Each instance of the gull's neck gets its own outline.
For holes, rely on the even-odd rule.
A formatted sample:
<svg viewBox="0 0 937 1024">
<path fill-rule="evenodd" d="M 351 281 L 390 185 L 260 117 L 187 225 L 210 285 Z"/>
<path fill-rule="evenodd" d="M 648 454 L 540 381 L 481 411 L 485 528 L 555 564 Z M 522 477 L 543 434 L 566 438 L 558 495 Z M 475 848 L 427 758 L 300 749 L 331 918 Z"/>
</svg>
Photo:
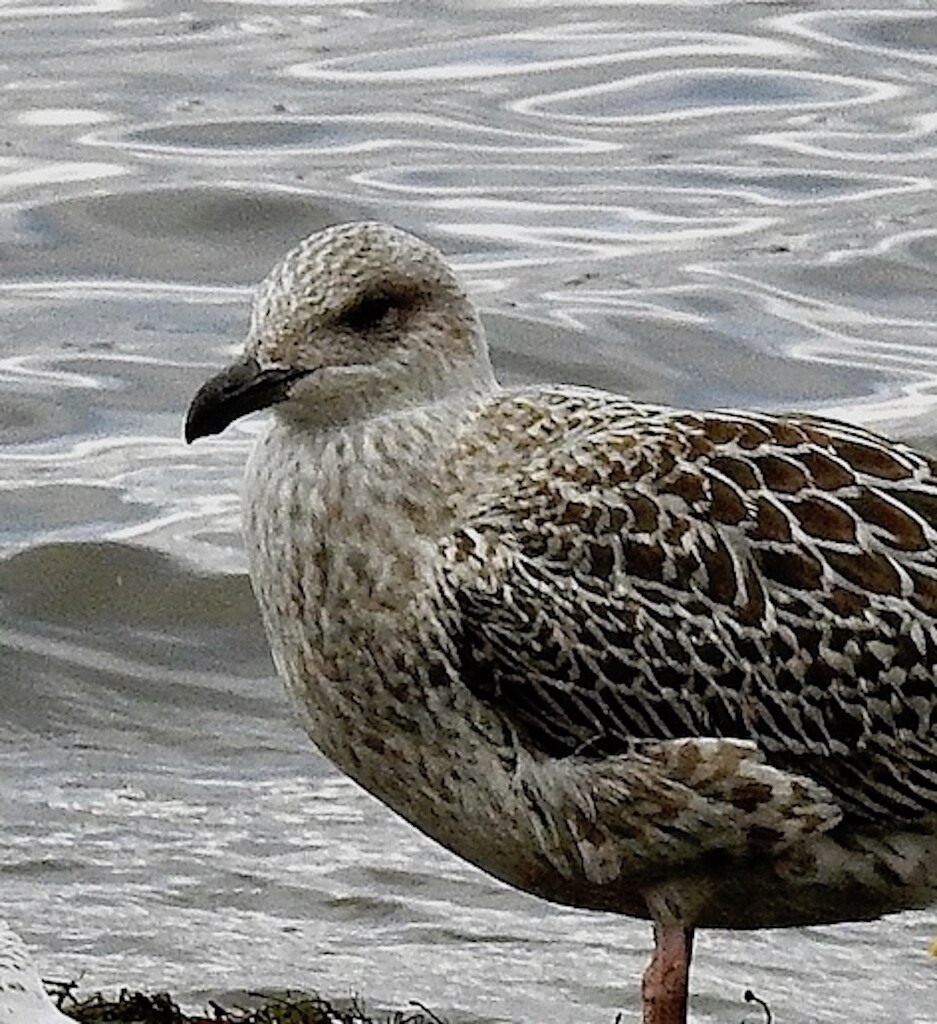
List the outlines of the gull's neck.
<svg viewBox="0 0 937 1024">
<path fill-rule="evenodd" d="M 294 696 L 309 733 L 322 750 L 356 779 L 363 769 L 351 759 L 355 748 L 367 750 L 372 729 L 379 733 L 381 714 L 362 714 L 361 702 L 370 700 L 358 689 L 374 676 L 390 677 L 396 657 L 404 657 L 412 643 L 437 641 L 427 623 L 435 623 L 438 582 L 434 577 L 435 546 L 459 517 L 472 484 L 456 466 L 452 454 L 465 427 L 485 403 L 485 396 L 469 395 L 457 401 L 437 401 L 314 429 L 280 417 L 258 443 L 248 466 L 243 518 L 253 579 L 275 663 Z M 349 733 L 362 732 L 359 742 L 349 744 Z M 308 677 L 318 681 L 310 687 L 296 683 Z M 372 697 L 378 709 L 386 698 Z"/>
</svg>

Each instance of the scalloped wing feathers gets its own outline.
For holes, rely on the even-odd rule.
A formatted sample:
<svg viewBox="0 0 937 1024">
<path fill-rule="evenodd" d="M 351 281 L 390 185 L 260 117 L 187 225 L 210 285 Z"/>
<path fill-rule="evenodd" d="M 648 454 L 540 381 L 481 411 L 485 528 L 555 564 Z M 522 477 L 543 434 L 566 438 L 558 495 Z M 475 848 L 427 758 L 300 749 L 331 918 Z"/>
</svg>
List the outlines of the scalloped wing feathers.
<svg viewBox="0 0 937 1024">
<path fill-rule="evenodd" d="M 490 419 L 491 487 L 483 487 L 470 514 L 444 545 L 446 582 L 461 612 L 463 678 L 475 694 L 498 707 L 544 755 L 615 756 L 650 740 L 719 737 L 753 740 L 773 764 L 803 770 L 834 792 L 847 810 L 865 817 L 915 817 L 937 809 L 937 481 L 931 459 L 856 428 L 823 420 L 729 412 L 701 414 L 662 409 L 577 389 L 531 390 L 502 395 L 484 410 L 475 445 Z"/>
</svg>

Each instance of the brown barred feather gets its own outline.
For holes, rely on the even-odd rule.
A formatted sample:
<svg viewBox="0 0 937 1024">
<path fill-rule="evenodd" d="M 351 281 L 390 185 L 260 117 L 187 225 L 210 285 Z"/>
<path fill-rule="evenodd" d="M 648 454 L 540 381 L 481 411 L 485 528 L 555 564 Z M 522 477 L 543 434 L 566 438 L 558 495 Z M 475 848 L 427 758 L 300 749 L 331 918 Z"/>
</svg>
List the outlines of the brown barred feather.
<svg viewBox="0 0 937 1024">
<path fill-rule="evenodd" d="M 558 390 L 509 394 L 484 413 L 490 428 L 538 412 L 539 444 L 519 451 L 514 470 L 479 500 L 448 553 L 447 571 L 461 610 L 463 674 L 471 689 L 515 721 L 529 743 L 551 756 L 607 757 L 626 753 L 648 741 L 708 736 L 753 740 L 779 768 L 805 767 L 856 816 L 912 820 L 937 810 L 937 483 L 931 459 L 854 427 L 812 419 L 729 412 L 704 415 L 595 399 L 590 393 Z M 544 594 L 567 593 L 569 607 L 544 616 Z M 502 567 L 495 591 L 480 563 Z M 457 543 L 470 532 L 477 543 Z"/>
</svg>

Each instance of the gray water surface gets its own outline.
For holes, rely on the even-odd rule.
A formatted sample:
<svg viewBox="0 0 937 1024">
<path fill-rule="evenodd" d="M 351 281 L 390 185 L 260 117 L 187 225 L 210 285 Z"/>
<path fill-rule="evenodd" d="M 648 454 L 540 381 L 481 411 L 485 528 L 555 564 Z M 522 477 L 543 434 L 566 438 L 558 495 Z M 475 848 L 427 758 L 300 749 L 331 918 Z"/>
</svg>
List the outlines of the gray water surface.
<svg viewBox="0 0 937 1024">
<path fill-rule="evenodd" d="M 299 987 L 398 1008 L 417 998 L 451 1021 L 636 1022 L 640 976 L 651 944 L 646 923 L 551 906 L 503 887 L 424 839 L 323 762 L 300 731 L 273 674 L 246 579 L 237 525 L 239 477 L 257 421 L 248 420 L 213 443 L 184 448 L 180 421 L 192 392 L 241 342 L 250 287 L 300 236 L 336 220 L 375 216 L 417 231 L 451 255 L 483 310 L 503 380 L 574 380 L 686 406 L 796 407 L 853 420 L 934 449 L 937 400 L 937 106 L 937 17 L 927 4 L 711 3 L 339 2 L 95 0 L 62 5 L 0 4 L 0 912 L 38 949 L 46 975 L 81 978 L 83 988 L 169 988 L 191 1002 L 267 986 Z M 752 987 L 782 1022 L 937 1022 L 936 912 L 831 928 L 700 935 L 692 982 L 695 1021 L 761 1021 L 741 998 Z"/>
</svg>

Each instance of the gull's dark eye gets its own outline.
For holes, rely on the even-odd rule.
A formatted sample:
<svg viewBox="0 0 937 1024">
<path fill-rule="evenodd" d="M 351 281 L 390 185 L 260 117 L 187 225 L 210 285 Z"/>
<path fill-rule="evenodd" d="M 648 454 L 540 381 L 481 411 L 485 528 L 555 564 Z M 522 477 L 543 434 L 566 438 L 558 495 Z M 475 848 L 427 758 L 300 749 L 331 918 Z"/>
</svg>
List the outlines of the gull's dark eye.
<svg viewBox="0 0 937 1024">
<path fill-rule="evenodd" d="M 417 282 L 404 279 L 379 282 L 353 300 L 337 316 L 337 324 L 356 333 L 366 333 L 373 330 L 401 325 L 408 315 L 418 308 L 424 299 L 424 293 Z"/>
<path fill-rule="evenodd" d="M 399 308 L 399 304 L 392 295 L 371 295 L 363 298 L 344 311 L 340 319 L 341 324 L 357 332 L 363 332 L 378 327 L 391 313 Z"/>
</svg>

